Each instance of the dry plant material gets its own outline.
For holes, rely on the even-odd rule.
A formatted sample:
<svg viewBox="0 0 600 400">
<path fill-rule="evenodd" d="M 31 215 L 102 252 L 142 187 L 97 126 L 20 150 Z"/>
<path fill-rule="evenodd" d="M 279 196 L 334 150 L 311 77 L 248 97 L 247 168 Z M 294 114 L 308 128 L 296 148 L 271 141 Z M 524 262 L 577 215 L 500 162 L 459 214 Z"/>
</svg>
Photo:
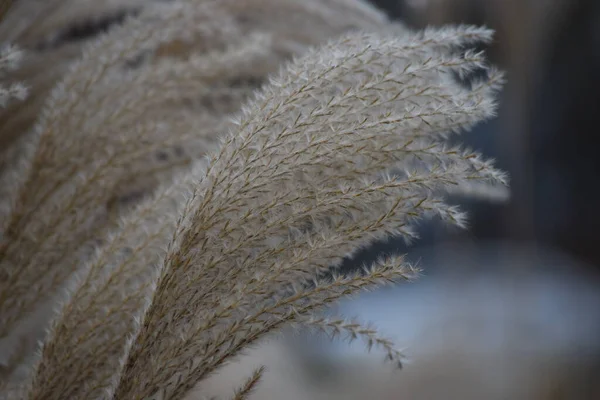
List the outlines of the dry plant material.
<svg viewBox="0 0 600 400">
<path fill-rule="evenodd" d="M 486 65 L 482 54 L 461 50 L 473 43 L 491 40 L 490 30 L 462 26 L 412 33 L 391 24 L 361 1 L 252 0 L 248 2 L 182 0 L 153 4 L 90 44 L 48 98 L 34 131 L 24 141 L 25 154 L 4 179 L 13 187 L 2 200 L 0 238 L 0 349 L 4 352 L 22 337 L 51 326 L 26 378 L 19 382 L 6 379 L 6 397 L 18 399 L 178 399 L 258 341 L 288 325 L 301 324 L 332 334 L 363 338 L 369 346 L 382 347 L 397 366 L 403 357 L 391 342 L 358 322 L 318 317 L 319 310 L 341 298 L 400 280 L 412 280 L 418 271 L 400 256 L 385 257 L 353 275 L 325 274 L 358 249 L 391 234 L 414 240 L 416 221 L 435 216 L 460 228 L 466 224 L 463 212 L 443 200 L 448 191 L 504 187 L 507 177 L 476 153 L 447 143 L 447 137 L 495 115 L 494 95 L 502 81 L 502 74 Z M 271 34 L 279 28 L 250 31 L 251 21 L 268 8 L 302 12 L 311 21 L 338 21 L 340 33 L 356 26 L 361 28 L 315 47 L 296 30 L 280 37 Z M 259 369 L 240 386 L 234 398 L 247 398 L 265 371 Z M 221 110 L 182 107 L 190 101 L 214 101 L 221 95 L 229 99 Z M 282 65 L 259 91 L 251 84 L 231 85 L 242 76 L 262 78 Z M 456 78 L 485 67 L 485 78 L 465 86 Z M 182 57 L 180 50 L 201 39 L 211 48 Z M 139 185 L 140 197 L 122 197 L 133 181 Z M 345 25 L 333 16 L 342 10 L 347 16 Z M 295 21 L 273 20 L 291 30 Z M 43 305 L 59 305 L 56 314 L 44 309 Z M 293 61 L 281 63 L 293 52 L 300 53 Z"/>
</svg>

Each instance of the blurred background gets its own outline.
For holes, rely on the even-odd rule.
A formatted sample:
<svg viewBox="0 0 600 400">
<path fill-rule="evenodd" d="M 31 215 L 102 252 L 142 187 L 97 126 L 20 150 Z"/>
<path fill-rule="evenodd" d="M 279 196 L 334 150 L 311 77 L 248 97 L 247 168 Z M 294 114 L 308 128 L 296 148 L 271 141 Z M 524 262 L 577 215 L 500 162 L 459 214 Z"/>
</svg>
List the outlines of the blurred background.
<svg viewBox="0 0 600 400">
<path fill-rule="evenodd" d="M 424 268 L 424 276 L 417 282 L 364 295 L 341 304 L 335 312 L 371 322 L 405 349 L 411 362 L 398 374 L 381 367 L 381 354 L 374 352 L 368 357 L 361 346 L 289 336 L 283 348 L 292 355 L 273 359 L 278 375 L 263 387 L 278 388 L 291 399 L 600 399 L 600 255 L 597 175 L 600 171 L 600 163 L 594 143 L 600 122 L 600 0 L 371 0 L 392 17 L 414 28 L 450 23 L 483 24 L 496 30 L 495 41 L 486 50 L 492 62 L 507 72 L 508 83 L 501 95 L 498 118 L 477 127 L 464 138 L 467 144 L 496 159 L 499 166 L 510 173 L 512 195 L 507 203 L 457 202 L 470 212 L 471 228 L 465 232 L 449 231 L 434 222 L 422 226 L 422 240 L 409 248 L 397 240 L 375 244 L 342 267 L 350 271 L 384 252 L 406 253 Z M 257 397 L 270 398 L 266 391 Z"/>
<path fill-rule="evenodd" d="M 375 4 L 412 27 L 453 23 L 483 24 L 496 30 L 495 42 L 487 50 L 492 61 L 507 72 L 508 83 L 503 91 L 498 118 L 475 129 L 467 138 L 468 143 L 498 160 L 498 164 L 510 173 L 512 197 L 508 203 L 500 205 L 471 204 L 472 224 L 469 235 L 474 240 L 507 240 L 521 244 L 548 246 L 566 253 L 596 269 L 600 266 L 600 254 L 597 250 L 597 229 L 600 225 L 600 217 L 595 207 L 599 189 L 594 184 L 600 163 L 594 152 L 595 133 L 598 129 L 600 118 L 600 12 L 600 1 L 590 0 L 372 0 Z"/>
</svg>

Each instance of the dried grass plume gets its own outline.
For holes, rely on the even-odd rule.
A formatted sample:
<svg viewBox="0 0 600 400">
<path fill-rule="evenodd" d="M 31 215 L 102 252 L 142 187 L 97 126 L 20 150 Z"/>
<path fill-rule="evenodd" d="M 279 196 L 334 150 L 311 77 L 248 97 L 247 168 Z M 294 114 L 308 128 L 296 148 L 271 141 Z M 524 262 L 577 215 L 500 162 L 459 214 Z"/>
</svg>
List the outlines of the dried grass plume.
<svg viewBox="0 0 600 400">
<path fill-rule="evenodd" d="M 358 0 L 282 0 L 214 1 L 180 0 L 169 2 L 130 2 L 136 12 L 86 45 L 45 99 L 31 130 L 17 134 L 9 123 L 1 133 L 12 148 L 4 152 L 0 181 L 7 183 L 0 199 L 0 391 L 14 399 L 178 399 L 262 339 L 288 325 L 304 325 L 325 333 L 362 339 L 385 350 L 394 365 L 402 364 L 402 355 L 391 341 L 358 321 L 319 317 L 319 310 L 344 296 L 414 277 L 418 271 L 400 256 L 385 257 L 355 274 L 341 274 L 335 267 L 357 250 L 391 234 L 414 241 L 417 220 L 433 217 L 464 228 L 465 214 L 445 201 L 446 192 L 461 190 L 483 194 L 506 185 L 506 176 L 478 154 L 448 143 L 447 138 L 495 115 L 494 95 L 502 82 L 502 74 L 486 64 L 483 54 L 463 49 L 492 38 L 489 29 L 462 26 L 411 32 L 386 20 L 380 13 Z M 240 384 L 234 399 L 246 399 L 267 371 L 260 368 Z M 37 42 L 56 47 L 65 38 L 57 34 Z M 484 78 L 465 84 L 462 78 L 482 69 Z M 38 337 L 42 346 L 34 352 Z"/>
</svg>

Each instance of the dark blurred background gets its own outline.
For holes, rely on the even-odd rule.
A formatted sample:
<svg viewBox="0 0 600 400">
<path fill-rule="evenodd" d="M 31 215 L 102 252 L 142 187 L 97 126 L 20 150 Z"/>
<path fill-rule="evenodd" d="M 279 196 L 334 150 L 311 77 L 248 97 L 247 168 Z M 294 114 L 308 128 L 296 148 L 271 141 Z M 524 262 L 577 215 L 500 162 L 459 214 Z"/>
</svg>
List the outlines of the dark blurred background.
<svg viewBox="0 0 600 400">
<path fill-rule="evenodd" d="M 447 240 L 500 240 L 533 246 L 549 247 L 564 252 L 596 269 L 600 268 L 600 253 L 597 239 L 600 217 L 597 208 L 599 189 L 595 182 L 600 171 L 600 159 L 596 155 L 596 137 L 600 124 L 600 1 L 594 0 L 371 0 L 374 4 L 411 27 L 457 23 L 485 25 L 496 30 L 495 42 L 487 49 L 491 61 L 507 72 L 508 83 L 502 93 L 498 118 L 477 128 L 465 136 L 466 143 L 497 159 L 498 165 L 510 173 L 512 198 L 506 204 L 472 203 L 465 205 L 471 215 L 471 229 L 460 236 L 446 234 L 433 227 L 424 228 L 424 245 Z M 388 247 L 396 247 L 399 243 L 391 242 Z"/>
</svg>

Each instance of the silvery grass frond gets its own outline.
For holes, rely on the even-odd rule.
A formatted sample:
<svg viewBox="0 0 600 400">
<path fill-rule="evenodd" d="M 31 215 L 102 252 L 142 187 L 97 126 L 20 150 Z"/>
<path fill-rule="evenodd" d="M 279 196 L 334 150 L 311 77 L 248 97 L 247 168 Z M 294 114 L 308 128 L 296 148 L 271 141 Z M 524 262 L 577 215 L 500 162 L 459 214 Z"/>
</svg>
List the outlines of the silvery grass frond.
<svg viewBox="0 0 600 400">
<path fill-rule="evenodd" d="M 236 391 L 232 400 L 243 400 L 247 399 L 259 382 L 264 373 L 265 369 L 264 367 L 258 367 L 254 372 L 240 388 Z"/>
<path fill-rule="evenodd" d="M 10 362 L 33 347 L 29 340 L 49 319 L 57 298 L 60 305 L 28 379 L 7 397 L 25 399 L 99 398 L 114 399 L 181 398 L 200 382 L 260 340 L 288 325 L 301 324 L 335 335 L 343 333 L 383 348 L 396 364 L 402 360 L 393 343 L 355 321 L 320 318 L 319 310 L 343 297 L 386 284 L 414 278 L 417 270 L 398 255 L 382 259 L 353 275 L 325 274 L 361 247 L 393 234 L 413 241 L 417 221 L 434 216 L 454 225 L 465 226 L 465 214 L 445 201 L 446 193 L 477 189 L 484 193 L 506 186 L 506 177 L 478 154 L 447 143 L 448 136 L 495 115 L 494 94 L 502 82 L 502 74 L 486 65 L 483 55 L 463 48 L 492 39 L 490 30 L 464 26 L 408 33 L 359 0 L 277 0 L 219 1 L 183 0 L 168 3 L 131 1 L 137 14 L 91 43 L 52 92 L 32 133 L 22 138 L 19 159 L 3 177 L 15 190 L 0 198 L 0 355 Z M 236 391 L 235 398 L 246 398 L 266 371 L 259 369 Z M 301 54 L 283 66 L 258 93 L 254 86 L 293 54 Z M 486 77 L 467 86 L 456 79 L 486 68 Z M 356 28 L 378 33 L 351 33 L 314 48 L 324 39 Z M 231 123 L 229 116 L 245 105 Z"/>
<path fill-rule="evenodd" d="M 148 7 L 144 13 L 89 46 L 80 61 L 73 65 L 65 78 L 53 92 L 32 138 L 26 144 L 30 160 L 23 160 L 13 175 L 18 178 L 26 176 L 26 182 L 3 201 L 3 240 L 0 247 L 2 274 L 7 277 L 0 282 L 0 337 L 5 337 L 18 319 L 26 316 L 43 298 L 53 295 L 90 251 L 88 247 L 101 238 L 112 224 L 111 206 L 123 190 L 138 193 L 156 185 L 155 180 L 163 176 L 170 177 L 173 167 L 188 164 L 212 146 L 217 132 L 224 129 L 223 116 L 236 110 L 240 102 L 252 92 L 252 87 L 231 88 L 227 81 L 255 75 L 262 76 L 281 61 L 272 55 L 269 34 L 242 35 L 230 15 L 210 4 L 179 3 Z M 175 39 L 199 41 L 198 37 L 214 46 L 215 50 L 176 60 L 163 58 L 132 70 L 123 69 L 128 63 Z M 221 111 L 215 108 L 193 112 L 172 105 L 193 96 L 200 101 L 223 106 Z M 219 101 L 220 96 L 229 100 Z"/>
<path fill-rule="evenodd" d="M 156 96 L 161 92 L 176 91 L 180 82 L 160 76 L 161 67 L 143 72 L 124 83 L 122 65 L 140 52 L 151 50 L 166 40 L 191 35 L 198 31 L 221 38 L 228 29 L 227 18 L 221 18 L 206 7 L 193 7 L 183 3 L 153 9 L 143 16 L 118 29 L 92 45 L 63 81 L 52 93 L 36 129 L 36 138 L 29 144 L 36 147 L 28 169 L 21 172 L 27 177 L 13 200 L 10 215 L 7 219 L 0 247 L 0 265 L 3 278 L 0 282 L 0 337 L 4 337 L 18 320 L 29 313 L 44 296 L 52 295 L 70 275 L 87 251 L 86 246 L 99 239 L 111 222 L 106 209 L 116 186 L 129 177 L 145 173 L 136 162 L 160 150 L 164 151 L 175 143 L 187 143 L 184 136 L 193 130 L 200 141 L 206 121 L 200 117 L 175 120 L 154 120 L 152 111 L 164 97 Z M 204 21 L 201 28 L 195 28 L 202 17 Z M 228 63 L 234 56 L 222 60 Z M 112 85 L 121 82 L 120 88 Z"/>
<path fill-rule="evenodd" d="M 17 43 L 28 52 L 28 60 L 18 72 L 18 80 L 28 82 L 35 94 L 29 98 L 25 106 L 0 112 L 0 158 L 3 151 L 9 148 L 33 124 L 43 105 L 46 96 L 58 81 L 67 73 L 70 63 L 80 57 L 81 48 L 96 40 L 104 31 L 113 29 L 120 24 L 155 7 L 168 7 L 163 0 L 21 0 L 13 4 L 5 20 L 0 26 L 0 40 Z M 265 73 L 275 72 L 278 65 L 289 56 L 304 51 L 307 46 L 320 44 L 325 40 L 351 29 L 376 29 L 388 23 L 385 15 L 361 0 L 244 0 L 176 0 L 177 4 L 183 1 L 193 6 L 211 3 L 231 18 L 244 36 L 256 33 L 267 33 L 273 36 L 273 57 L 277 59 L 277 63 L 263 65 L 263 75 L 241 76 L 235 86 L 250 79 L 262 80 Z M 156 53 L 158 57 L 186 55 L 190 52 L 202 52 L 218 49 L 224 42 L 195 36 L 191 41 L 175 40 L 162 44 Z M 203 102 L 204 106 L 215 102 Z"/>
<path fill-rule="evenodd" d="M 478 33 L 483 41 L 489 39 L 488 31 L 458 28 L 432 40 L 433 32 L 397 37 L 385 34 L 351 33 L 312 50 L 288 64 L 248 102 L 218 150 L 211 153 L 207 166 L 200 164 L 169 188 L 140 205 L 87 263 L 41 351 L 41 356 L 23 398 L 35 399 L 72 398 L 113 398 L 118 399 L 181 398 L 195 385 L 261 339 L 288 324 L 303 322 L 326 330 L 345 331 L 384 347 L 394 360 L 401 358 L 390 342 L 360 324 L 311 318 L 317 311 L 346 295 L 415 276 L 416 269 L 397 256 L 381 259 L 357 275 L 328 277 L 321 275 L 359 248 L 391 234 L 413 239 L 415 221 L 435 215 L 450 224 L 464 226 L 464 214 L 443 201 L 447 190 L 472 181 L 504 186 L 506 177 L 475 153 L 444 144 L 449 132 L 458 132 L 495 114 L 494 94 L 501 80 L 501 74 L 490 68 L 487 79 L 469 88 L 455 80 L 456 76 L 485 66 L 482 54 L 453 51 Z"/>
<path fill-rule="evenodd" d="M 121 255 L 141 246 L 122 235 L 141 236 L 156 225 L 161 227 L 149 242 L 163 240 L 164 224 L 156 224 L 156 209 L 138 218 L 135 233 L 118 228 L 127 222 L 132 207 L 164 182 L 170 182 L 175 170 L 184 169 L 215 146 L 217 135 L 227 130 L 229 114 L 236 111 L 262 80 L 292 54 L 349 29 L 374 27 L 385 22 L 385 17 L 374 9 L 354 0 L 309 1 L 285 0 L 212 1 L 190 0 L 165 3 L 132 1 L 118 3 L 132 12 L 123 12 L 125 22 L 83 47 L 83 56 L 69 68 L 61 82 L 53 89 L 32 132 L 21 132 L 13 146 L 1 146 L 0 157 L 0 277 L 0 364 L 8 365 L 30 353 L 36 340 L 44 337 L 43 331 L 57 300 L 69 298 L 62 288 L 79 284 L 87 269 L 97 258 L 109 266 L 116 262 L 93 254 L 98 246 L 113 250 L 117 242 Z M 68 32 L 85 22 L 86 15 L 102 20 L 102 16 L 116 13 L 117 4 L 111 0 L 69 6 L 72 0 L 56 0 L 43 5 L 47 16 L 41 25 L 28 20 L 37 16 L 26 12 L 38 0 L 25 0 L 15 5 L 1 26 L 3 38 L 10 33 L 30 46 L 33 57 L 25 74 L 35 89 L 33 98 L 37 102 L 44 97 L 44 87 L 58 75 L 48 70 L 66 62 L 77 44 L 67 42 Z M 9 121 L 0 128 L 0 139 L 15 135 L 17 125 L 10 122 L 13 116 L 21 122 L 28 118 L 19 110 L 9 110 Z M 303 20 L 283 24 L 273 13 L 293 14 Z M 37 108 L 30 102 L 24 109 L 32 114 Z M 42 65 L 43 73 L 31 75 L 37 68 Z M 53 13 L 56 7 L 69 11 Z M 119 328 L 124 338 L 128 328 Z M 164 249 L 168 241 L 155 245 Z M 305 31 L 305 24 L 311 24 L 310 32 Z"/>
<path fill-rule="evenodd" d="M 292 54 L 350 29 L 375 27 L 386 22 L 384 15 L 355 0 L 305 1 L 290 0 L 206 1 L 86 1 L 56 0 L 42 3 L 37 0 L 22 0 L 13 6 L 0 26 L 1 37 L 12 37 L 27 46 L 29 65 L 19 70 L 34 88 L 33 99 L 36 103 L 44 98 L 44 88 L 60 75 L 65 76 L 50 94 L 32 132 L 17 129 L 26 118 L 38 108 L 30 102 L 23 109 L 7 111 L 8 121 L 0 127 L 0 184 L 0 362 L 8 364 L 41 337 L 58 299 L 69 298 L 62 288 L 80 284 L 91 262 L 116 263 L 94 254 L 98 245 L 114 249 L 116 238 L 121 234 L 119 254 L 103 255 L 116 257 L 142 245 L 121 237 L 143 235 L 154 225 L 167 229 L 156 221 L 161 207 L 139 217 L 134 233 L 118 228 L 129 220 L 130 208 L 171 178 L 176 170 L 184 169 L 215 146 L 217 134 L 227 130 L 229 113 L 235 112 L 261 81 Z M 87 37 L 67 39 L 82 26 L 121 13 L 125 22 L 108 18 L 118 25 L 90 42 Z M 80 42 L 86 43 L 78 60 L 63 73 L 61 68 L 81 46 Z M 293 23 L 281 21 L 277 13 L 297 16 Z M 8 137 L 19 137 L 12 146 L 2 139 Z M 158 232 L 151 243 L 163 237 Z M 168 242 L 155 245 L 163 249 Z"/>
<path fill-rule="evenodd" d="M 375 347 L 383 349 L 385 353 L 387 361 L 395 362 L 401 369 L 403 364 L 405 357 L 400 350 L 396 348 L 394 343 L 389 339 L 381 336 L 375 328 L 366 326 L 360 322 L 338 318 L 313 317 L 301 322 L 303 326 L 311 329 L 317 333 L 324 333 L 332 339 L 341 337 L 350 342 L 358 339 L 362 340 L 369 351 Z"/>
<path fill-rule="evenodd" d="M 82 275 L 82 267 L 100 245 L 108 246 L 106 236 L 128 218 L 132 207 L 164 183 L 170 182 L 175 172 L 184 169 L 216 146 L 218 133 L 228 130 L 228 116 L 236 111 L 267 75 L 293 54 L 350 29 L 367 29 L 386 24 L 385 16 L 370 7 L 354 0 L 305 1 L 289 0 L 208 1 L 192 0 L 169 2 L 133 0 L 119 4 L 135 13 L 124 12 L 125 22 L 83 46 L 83 56 L 69 67 L 63 78 L 50 94 L 32 131 L 19 133 L 15 143 L 0 147 L 0 277 L 0 364 L 13 357 L 17 342 L 43 337 L 43 330 L 58 299 L 65 299 L 62 288 Z M 4 37 L 10 32 L 33 48 L 29 71 L 25 73 L 34 89 L 34 101 L 44 98 L 44 87 L 60 73 L 50 73 L 48 69 L 67 62 L 59 38 L 99 8 L 107 15 L 115 12 L 117 5 L 111 0 L 69 7 L 71 0 L 51 1 L 69 12 L 60 14 L 48 9 L 48 19 L 41 25 L 27 20 L 36 16 L 26 12 L 37 0 L 25 0 L 16 4 L 1 26 Z M 0 139 L 15 135 L 17 124 L 10 123 L 11 117 L 26 121 L 23 110 L 9 110 L 9 121 L 1 126 Z M 301 19 L 286 22 L 277 17 L 278 13 L 292 15 Z M 37 108 L 28 103 L 24 110 L 31 114 Z M 53 37 L 51 49 L 44 45 Z"/>
</svg>

